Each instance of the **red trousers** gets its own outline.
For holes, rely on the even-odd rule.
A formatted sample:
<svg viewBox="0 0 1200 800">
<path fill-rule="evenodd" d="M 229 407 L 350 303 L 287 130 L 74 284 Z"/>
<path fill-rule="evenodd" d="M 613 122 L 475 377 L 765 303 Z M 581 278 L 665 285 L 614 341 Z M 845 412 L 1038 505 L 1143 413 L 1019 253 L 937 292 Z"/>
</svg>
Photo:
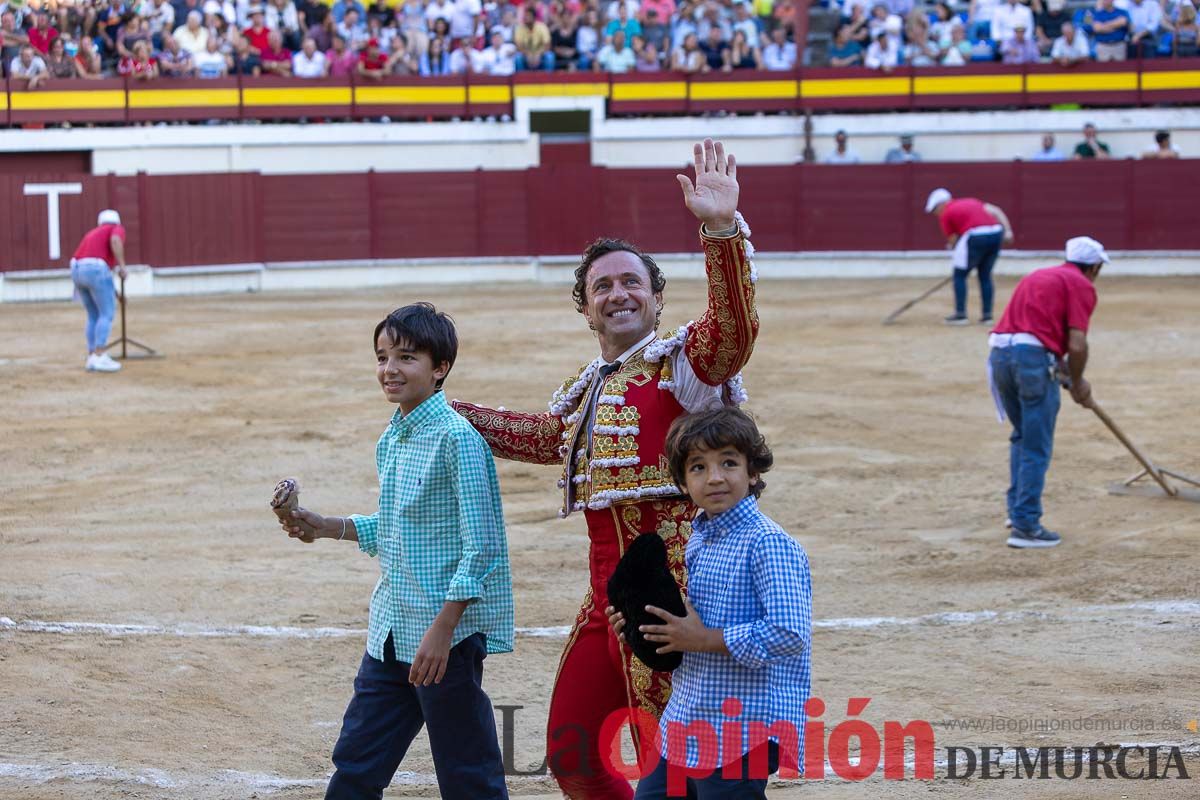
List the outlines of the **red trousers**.
<svg viewBox="0 0 1200 800">
<path fill-rule="evenodd" d="M 683 554 L 694 508 L 687 500 L 673 499 L 622 504 L 608 509 L 586 512 L 590 545 L 590 585 L 562 655 L 550 705 L 547 738 L 549 768 L 564 793 L 573 800 L 630 800 L 634 793 L 627 779 L 610 773 L 605 762 L 611 744 L 600 740 L 600 730 L 609 716 L 639 709 L 658 719 L 670 696 L 670 674 L 651 671 L 615 638 L 604 612 L 607 605 L 607 582 L 627 546 L 641 533 L 657 532 L 667 544 L 669 567 L 682 587 L 684 580 Z M 641 746 L 634 730 L 634 747 Z"/>
</svg>

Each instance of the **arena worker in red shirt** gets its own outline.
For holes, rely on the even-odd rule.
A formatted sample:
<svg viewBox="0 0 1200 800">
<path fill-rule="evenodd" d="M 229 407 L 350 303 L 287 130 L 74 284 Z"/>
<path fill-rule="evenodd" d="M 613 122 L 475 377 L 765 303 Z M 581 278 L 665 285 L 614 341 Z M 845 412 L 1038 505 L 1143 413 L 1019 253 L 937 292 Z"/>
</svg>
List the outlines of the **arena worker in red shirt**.
<svg viewBox="0 0 1200 800">
<path fill-rule="evenodd" d="M 102 351 L 109 335 L 115 314 L 116 296 L 111 271 L 116 269 L 122 279 L 127 275 L 124 248 L 126 235 L 117 210 L 107 209 L 99 213 L 96 227 L 85 233 L 70 262 L 71 275 L 75 290 L 87 313 L 85 332 L 88 353 L 85 364 L 86 371 L 117 372 L 122 366 Z"/>
<path fill-rule="evenodd" d="M 967 277 L 971 270 L 976 270 L 980 287 L 982 308 L 980 323 L 992 323 L 994 287 L 991 275 L 1003 244 L 1011 244 L 1014 237 L 1011 225 L 1003 209 L 975 198 L 954 198 L 946 188 L 937 188 L 928 197 L 925 210 L 937 217 L 952 254 L 955 312 L 944 319 L 947 325 L 965 325 L 970 323 L 966 313 L 967 291 Z"/>
<path fill-rule="evenodd" d="M 680 587 L 685 586 L 685 548 L 697 508 L 676 485 L 665 462 L 665 437 L 672 422 L 683 415 L 745 402 L 740 371 L 751 356 L 758 329 L 749 229 L 736 211 L 739 197 L 736 163 L 719 142 L 694 145 L 695 186 L 686 175 L 677 175 L 685 205 L 700 223 L 699 236 L 707 273 L 707 308 L 697 320 L 662 336 L 658 331 L 666 280 L 653 258 L 628 241 L 600 238 L 588 248 L 575 271 L 574 304 L 598 341 L 599 355 L 570 376 L 551 397 L 548 412 L 524 413 L 454 401 L 453 406 L 482 434 L 496 456 L 531 463 L 561 465 L 561 516 L 582 512 L 589 536 L 589 583 L 564 649 L 550 703 L 547 736 L 548 765 L 563 793 L 574 800 L 630 800 L 634 794 L 627 780 L 608 771 L 610 748 L 600 735 L 606 719 L 626 712 L 659 719 L 671 691 L 671 674 L 653 671 L 616 639 L 605 615 L 608 581 L 625 550 L 640 534 L 656 534 L 664 539 L 670 571 Z M 631 730 L 640 764 L 655 744 Z"/>
<path fill-rule="evenodd" d="M 1001 422 L 1007 416 L 1012 426 L 1010 441 L 1010 483 L 1006 497 L 1010 533 L 1006 544 L 1018 548 L 1043 548 L 1059 545 L 1060 535 L 1041 526 L 1042 494 L 1052 451 L 1054 428 L 1060 405 L 1059 382 L 1067 386 L 1074 401 L 1085 408 L 1091 404 L 1091 388 L 1083 373 L 1088 359 L 1087 331 L 1098 299 L 1094 285 L 1103 265 L 1111 260 L 1100 243 L 1089 237 L 1076 237 L 1066 241 L 1065 264 L 1037 270 L 1020 280 L 1001 318 L 989 337 L 990 352 L 988 364 L 989 383 Z"/>
</svg>

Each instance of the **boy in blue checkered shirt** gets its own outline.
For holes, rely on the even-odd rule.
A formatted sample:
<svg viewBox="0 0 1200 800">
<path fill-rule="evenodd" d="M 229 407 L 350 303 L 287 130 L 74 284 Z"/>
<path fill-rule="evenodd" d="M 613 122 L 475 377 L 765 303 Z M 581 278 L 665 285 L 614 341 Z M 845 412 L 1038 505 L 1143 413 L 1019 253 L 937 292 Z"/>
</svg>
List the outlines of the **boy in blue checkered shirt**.
<svg viewBox="0 0 1200 800">
<path fill-rule="evenodd" d="M 513 596 L 500 494 L 492 453 L 482 438 L 447 402 L 440 389 L 458 354 L 454 322 L 426 302 L 396 309 L 376 327 L 374 338 L 378 380 L 388 401 L 400 406 L 377 444 L 376 458 L 381 494 L 377 513 L 327 518 L 299 508 L 285 530 L 306 543 L 323 537 L 356 541 L 363 552 L 380 559 L 381 576 L 371 597 L 367 646 L 332 759 L 336 768 L 327 789 L 326 800 L 381 798 L 421 726 L 427 727 L 441 797 L 465 800 L 496 800 L 507 796 L 491 701 L 481 688 L 483 661 L 488 653 L 509 652 L 513 649 Z"/>
<path fill-rule="evenodd" d="M 683 652 L 682 664 L 674 671 L 672 695 L 660 721 L 661 755 L 658 766 L 639 782 L 634 800 L 680 797 L 702 800 L 764 798 L 768 775 L 783 763 L 795 770 L 803 763 L 804 707 L 810 692 L 811 592 L 808 560 L 804 549 L 758 509 L 757 499 L 765 485 L 760 476 L 772 466 L 772 455 L 751 417 L 736 408 L 725 408 L 681 417 L 672 425 L 665 445 L 672 477 L 699 508 L 685 554 L 688 577 L 687 615 L 679 618 L 653 606 L 645 607 L 664 624 L 640 626 L 648 641 L 661 643 L 658 653 Z M 610 622 L 619 636 L 625 622 L 622 615 L 609 607 Z"/>
</svg>

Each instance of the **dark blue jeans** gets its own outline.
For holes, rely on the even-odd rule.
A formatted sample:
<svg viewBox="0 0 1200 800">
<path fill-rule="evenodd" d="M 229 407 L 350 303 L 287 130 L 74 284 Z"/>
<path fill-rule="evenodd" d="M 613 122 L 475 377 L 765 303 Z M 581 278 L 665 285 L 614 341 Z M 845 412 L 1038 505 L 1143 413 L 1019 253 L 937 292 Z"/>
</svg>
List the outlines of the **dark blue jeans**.
<svg viewBox="0 0 1200 800">
<path fill-rule="evenodd" d="M 336 769 L 326 790 L 326 800 L 378 800 L 391 781 L 408 748 L 423 725 L 427 727 L 441 798 L 460 800 L 492 800 L 508 798 L 491 702 L 481 687 L 486 638 L 478 632 L 452 647 L 444 680 L 431 686 L 413 686 L 408 679 L 411 664 L 396 660 L 391 636 L 385 643 L 383 662 L 364 654 L 355 682 L 355 693 L 345 713 L 343 724 L 332 758 Z"/>
<path fill-rule="evenodd" d="M 965 316 L 967 299 L 967 276 L 974 269 L 977 273 L 981 294 L 982 314 L 985 318 L 992 316 L 994 292 L 994 284 L 992 280 L 992 271 L 1000 254 L 1003 237 L 1002 231 L 992 234 L 976 234 L 969 237 L 967 244 L 967 265 L 965 269 L 954 268 L 953 273 L 953 280 L 956 316 Z"/>
<path fill-rule="evenodd" d="M 634 800 L 659 800 L 665 798 L 683 797 L 689 800 L 766 800 L 767 778 L 753 779 L 748 777 L 750 756 L 746 754 L 741 760 L 741 778 L 723 778 L 719 767 L 707 778 L 688 778 L 686 795 L 668 795 L 668 763 L 666 758 L 660 759 L 658 766 L 652 773 L 639 781 Z M 779 769 L 779 746 L 772 741 L 768 746 L 768 774 L 772 774 Z"/>
<path fill-rule="evenodd" d="M 989 356 L 994 381 L 1006 414 L 1013 427 L 1010 439 L 1010 484 L 1007 494 L 1007 511 L 1014 528 L 1024 531 L 1037 531 L 1042 515 L 1041 497 L 1052 453 L 1054 429 L 1060 405 L 1060 388 L 1052 373 L 1055 357 L 1043 348 L 1029 345 L 1016 345 L 1004 348 L 993 348 Z"/>
</svg>

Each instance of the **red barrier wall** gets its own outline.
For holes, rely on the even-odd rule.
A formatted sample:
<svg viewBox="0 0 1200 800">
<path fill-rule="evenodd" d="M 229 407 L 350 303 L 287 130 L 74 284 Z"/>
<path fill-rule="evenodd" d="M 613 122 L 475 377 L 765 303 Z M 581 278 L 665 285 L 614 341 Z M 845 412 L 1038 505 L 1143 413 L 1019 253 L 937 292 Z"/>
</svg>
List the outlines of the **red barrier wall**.
<svg viewBox="0 0 1200 800">
<path fill-rule="evenodd" d="M 100 208 L 118 208 L 129 232 L 129 261 L 157 266 L 392 258 L 510 256 L 579 254 L 597 235 L 626 237 L 653 252 L 692 252 L 696 247 L 696 225 L 681 202 L 674 169 L 620 170 L 567 162 L 523 171 L 496 171 L 263 176 L 251 173 L 155 176 L 0 175 L 0 270 L 63 267 Z M 882 250 L 940 249 L 943 240 L 935 221 L 922 211 L 930 190 L 943 185 L 959 196 L 975 195 L 1005 208 L 1015 227 L 1021 249 L 1058 249 L 1069 236 L 1092 233 L 1113 250 L 1200 250 L 1200 230 L 1193 223 L 1188 205 L 1180 202 L 1200 180 L 1200 160 L 1124 161 L 1045 163 L 1006 162 L 891 165 L 740 167 L 741 209 L 753 228 L 755 245 L 762 251 Z M 79 184 L 82 193 L 59 195 L 60 258 L 48 258 L 48 197 L 25 195 L 25 186 L 45 183 Z"/>
</svg>

